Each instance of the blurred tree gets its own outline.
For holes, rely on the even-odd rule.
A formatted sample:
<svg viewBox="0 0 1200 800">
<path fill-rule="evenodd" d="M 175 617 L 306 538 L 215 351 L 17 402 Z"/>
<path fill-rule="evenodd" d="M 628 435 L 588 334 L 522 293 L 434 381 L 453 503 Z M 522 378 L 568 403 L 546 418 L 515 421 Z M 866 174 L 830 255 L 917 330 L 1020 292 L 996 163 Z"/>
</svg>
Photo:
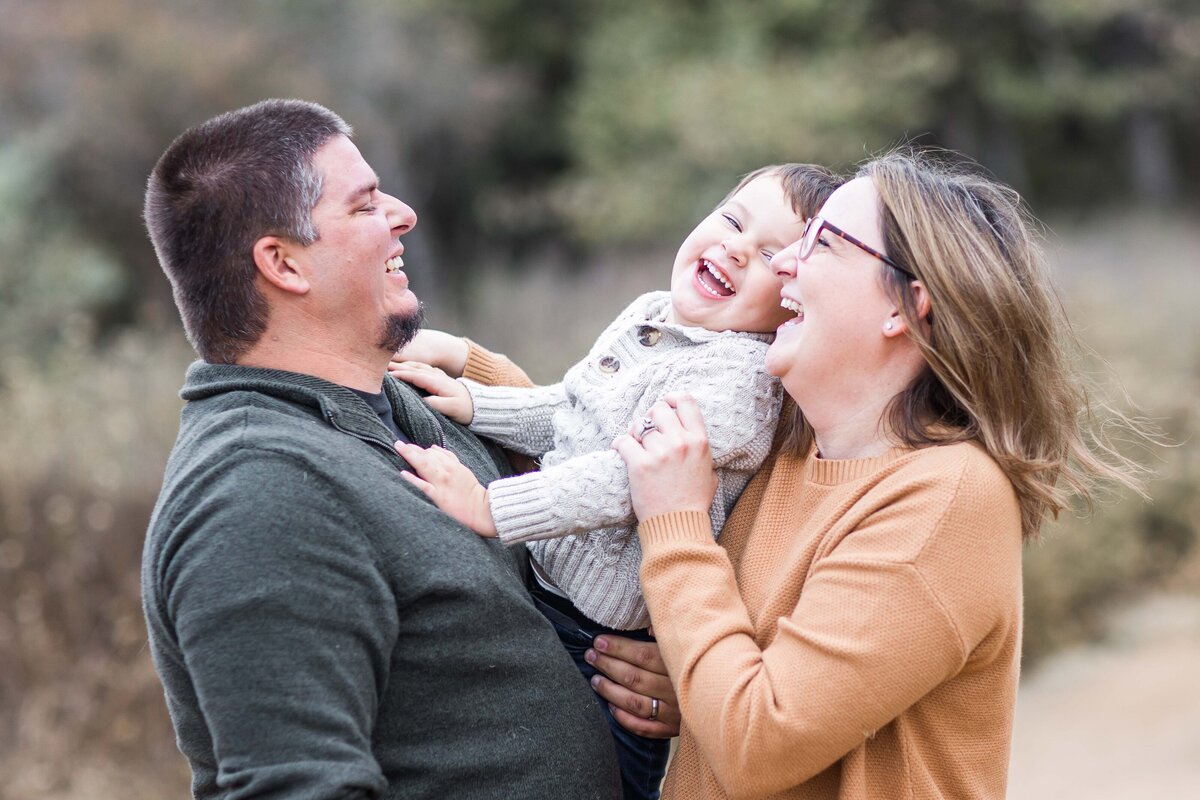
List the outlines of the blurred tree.
<svg viewBox="0 0 1200 800">
<path fill-rule="evenodd" d="M 1193 196 L 1200 159 L 1188 145 L 1200 129 L 1200 7 L 1192 0 L 800 0 L 583 0 L 567 5 L 528 0 L 403 0 L 350 4 L 311 0 L 194 3 L 187 0 L 0 0 L 0 134 L 6 142 L 30 135 L 44 140 L 39 185 L 75 225 L 79 240 L 125 270 L 121 290 L 92 299 L 102 332 L 152 313 L 170 316 L 169 295 L 139 221 L 142 189 L 155 158 L 180 130 L 211 115 L 268 96 L 300 96 L 327 103 L 356 125 L 360 145 L 389 188 L 416 207 L 423 221 L 410 240 L 410 273 L 434 307 L 463 297 L 475 266 L 555 260 L 568 265 L 611 248 L 673 241 L 744 172 L 767 162 L 805 160 L 845 166 L 901 140 L 960 148 L 1031 196 L 1038 207 Z"/>
</svg>

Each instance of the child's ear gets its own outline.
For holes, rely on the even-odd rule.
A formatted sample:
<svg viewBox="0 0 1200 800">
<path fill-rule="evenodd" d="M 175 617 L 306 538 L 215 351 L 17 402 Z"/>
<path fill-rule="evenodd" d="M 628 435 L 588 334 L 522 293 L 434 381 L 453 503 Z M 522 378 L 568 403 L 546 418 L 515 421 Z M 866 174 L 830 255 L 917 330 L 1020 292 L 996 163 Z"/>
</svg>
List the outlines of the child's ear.
<svg viewBox="0 0 1200 800">
<path fill-rule="evenodd" d="M 269 283 L 282 291 L 298 294 L 305 294 L 310 290 L 310 286 L 297 261 L 290 252 L 296 248 L 288 242 L 276 236 L 266 236 L 259 239 L 255 244 L 252 251 L 255 265 L 260 275 Z"/>
</svg>

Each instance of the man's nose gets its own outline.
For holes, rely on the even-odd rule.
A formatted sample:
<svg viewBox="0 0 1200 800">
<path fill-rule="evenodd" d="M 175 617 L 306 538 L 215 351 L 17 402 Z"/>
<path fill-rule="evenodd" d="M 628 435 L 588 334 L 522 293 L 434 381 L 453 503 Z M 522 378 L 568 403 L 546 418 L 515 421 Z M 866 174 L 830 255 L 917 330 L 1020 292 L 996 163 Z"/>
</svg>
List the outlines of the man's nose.
<svg viewBox="0 0 1200 800">
<path fill-rule="evenodd" d="M 403 235 L 412 229 L 417 223 L 417 215 L 412 208 L 394 196 L 383 193 L 384 201 L 387 205 L 387 217 L 393 230 L 398 236 Z"/>
</svg>

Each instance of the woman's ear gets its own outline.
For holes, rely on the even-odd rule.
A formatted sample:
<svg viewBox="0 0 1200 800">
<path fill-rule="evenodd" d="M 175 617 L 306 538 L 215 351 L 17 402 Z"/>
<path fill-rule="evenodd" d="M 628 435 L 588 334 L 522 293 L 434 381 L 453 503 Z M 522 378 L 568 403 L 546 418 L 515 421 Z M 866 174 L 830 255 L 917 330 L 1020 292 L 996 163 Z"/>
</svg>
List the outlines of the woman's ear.
<svg viewBox="0 0 1200 800">
<path fill-rule="evenodd" d="M 918 319 L 927 325 L 930 321 L 931 303 L 928 293 L 920 281 L 912 281 L 909 286 L 914 302 Z M 883 335 L 890 338 L 907 332 L 908 326 L 899 308 L 894 308 L 883 324 Z"/>
<path fill-rule="evenodd" d="M 270 284 L 283 291 L 296 294 L 306 294 L 310 288 L 308 281 L 299 269 L 296 261 L 289 253 L 292 245 L 279 237 L 273 236 L 265 236 L 256 241 L 252 251 L 255 265 L 260 275 Z"/>
<path fill-rule="evenodd" d="M 931 318 L 931 299 L 922 282 L 918 280 L 911 283 L 910 286 L 913 296 L 918 318 L 928 323 Z"/>
</svg>

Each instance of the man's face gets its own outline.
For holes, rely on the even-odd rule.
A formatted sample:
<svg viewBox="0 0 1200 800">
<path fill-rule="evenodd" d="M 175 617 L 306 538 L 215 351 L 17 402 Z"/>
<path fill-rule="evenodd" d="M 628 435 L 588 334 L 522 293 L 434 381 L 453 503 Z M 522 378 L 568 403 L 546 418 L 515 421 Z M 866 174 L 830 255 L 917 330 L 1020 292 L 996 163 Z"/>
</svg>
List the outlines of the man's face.
<svg viewBox="0 0 1200 800">
<path fill-rule="evenodd" d="M 323 193 L 311 215 L 319 238 L 310 246 L 294 251 L 312 288 L 309 298 L 312 312 L 358 343 L 369 342 L 390 353 L 406 342 L 419 324 L 421 305 L 409 288 L 401 256 L 405 248 L 399 238 L 414 227 L 418 218 L 409 206 L 380 190 L 378 178 L 350 139 L 338 135 L 317 151 L 312 166 L 323 176 Z"/>
</svg>

